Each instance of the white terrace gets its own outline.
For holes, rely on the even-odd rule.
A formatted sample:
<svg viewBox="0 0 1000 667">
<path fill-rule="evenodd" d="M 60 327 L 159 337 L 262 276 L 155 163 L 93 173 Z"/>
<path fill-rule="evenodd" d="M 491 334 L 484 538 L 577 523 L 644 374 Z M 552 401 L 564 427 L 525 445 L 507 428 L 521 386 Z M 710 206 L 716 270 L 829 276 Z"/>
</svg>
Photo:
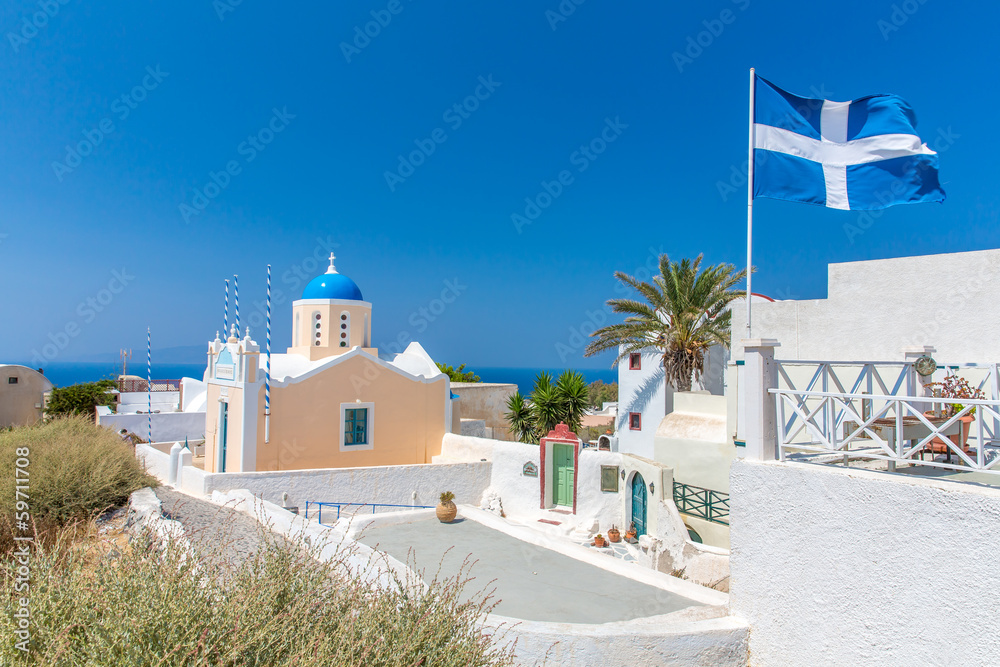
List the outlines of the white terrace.
<svg viewBox="0 0 1000 667">
<path fill-rule="evenodd" d="M 776 340 L 759 339 L 745 342 L 745 358 L 738 367 L 740 439 L 746 441 L 748 458 L 767 460 L 793 460 L 817 463 L 850 465 L 917 474 L 950 475 L 954 473 L 979 473 L 972 478 L 960 474 L 953 478 L 1000 485 L 1000 364 L 952 363 L 929 363 L 931 348 L 912 349 L 901 362 L 775 360 Z M 927 386 L 952 376 L 967 380 L 982 398 L 942 397 L 940 386 Z"/>
</svg>

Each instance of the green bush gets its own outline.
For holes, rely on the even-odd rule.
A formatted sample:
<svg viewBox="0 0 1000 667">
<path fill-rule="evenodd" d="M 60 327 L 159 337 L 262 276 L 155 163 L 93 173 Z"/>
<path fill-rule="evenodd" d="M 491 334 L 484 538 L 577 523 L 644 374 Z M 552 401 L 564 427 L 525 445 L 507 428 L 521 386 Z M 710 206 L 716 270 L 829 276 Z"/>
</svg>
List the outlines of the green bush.
<svg viewBox="0 0 1000 667">
<path fill-rule="evenodd" d="M 267 536 L 257 554 L 237 564 L 228 563 L 222 546 L 215 553 L 192 556 L 176 545 L 161 549 L 151 540 L 134 540 L 119 553 L 98 555 L 67 538 L 33 553 L 30 601 L 32 649 L 28 658 L 13 646 L 15 594 L 12 587 L 18 562 L 8 557 L 0 568 L 0 615 L 0 665 L 26 664 L 59 667 L 137 667 L 150 665 L 195 667 L 390 666 L 480 667 L 510 665 L 512 648 L 482 623 L 491 606 L 484 595 L 464 596 L 461 589 L 470 581 L 467 569 L 452 578 L 431 581 L 426 589 L 399 581 L 389 590 L 372 589 L 365 572 L 346 574 L 342 562 L 320 562 L 315 558 L 316 548 L 292 544 Z"/>
<path fill-rule="evenodd" d="M 28 451 L 28 500 L 30 516 L 36 521 L 63 525 L 73 520 L 84 519 L 96 512 L 125 504 L 132 491 L 158 483 L 154 478 L 146 474 L 131 448 L 110 430 L 94 425 L 86 416 L 74 416 L 54 419 L 34 426 L 22 427 L 0 432 L 0 478 L 8 481 L 0 486 L 0 509 L 7 520 L 15 510 L 15 463 L 18 449 Z"/>
<path fill-rule="evenodd" d="M 116 387 L 116 383 L 108 378 L 96 382 L 76 384 L 63 388 L 56 388 L 52 390 L 45 411 L 47 416 L 51 417 L 71 415 L 86 415 L 95 420 L 95 406 L 111 406 L 114 402 L 114 396 L 108 392 Z"/>
</svg>

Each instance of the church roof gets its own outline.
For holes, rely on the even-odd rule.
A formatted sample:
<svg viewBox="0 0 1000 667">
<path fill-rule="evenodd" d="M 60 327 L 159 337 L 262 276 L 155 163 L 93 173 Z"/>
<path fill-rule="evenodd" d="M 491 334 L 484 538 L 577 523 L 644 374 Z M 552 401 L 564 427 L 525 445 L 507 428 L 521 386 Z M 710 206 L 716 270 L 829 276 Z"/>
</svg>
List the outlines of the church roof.
<svg viewBox="0 0 1000 667">
<path fill-rule="evenodd" d="M 363 301 L 363 297 L 359 287 L 352 279 L 337 272 L 334 266 L 335 255 L 331 252 L 330 265 L 327 272 L 315 278 L 307 284 L 303 292 L 302 299 L 319 299 L 352 300 Z"/>
</svg>

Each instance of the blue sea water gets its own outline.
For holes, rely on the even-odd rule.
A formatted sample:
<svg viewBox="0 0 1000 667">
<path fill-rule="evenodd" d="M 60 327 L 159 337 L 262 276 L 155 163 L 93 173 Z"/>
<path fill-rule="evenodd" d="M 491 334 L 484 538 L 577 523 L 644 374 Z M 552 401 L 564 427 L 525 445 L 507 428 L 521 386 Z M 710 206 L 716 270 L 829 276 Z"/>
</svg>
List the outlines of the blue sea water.
<svg viewBox="0 0 1000 667">
<path fill-rule="evenodd" d="M 120 369 L 120 365 L 115 363 L 73 362 L 52 362 L 43 368 L 44 374 L 57 386 L 62 387 L 83 382 L 91 382 L 106 378 L 115 378 Z M 467 367 L 479 376 L 483 382 L 506 383 L 515 383 L 523 394 L 531 391 L 536 375 L 544 370 L 557 377 L 564 369 L 475 367 L 471 368 Z M 152 374 L 154 379 L 176 379 L 184 377 L 202 378 L 205 368 L 204 363 L 189 363 L 157 364 L 153 363 Z M 617 382 L 617 371 L 613 369 L 579 369 L 589 383 L 598 380 L 608 383 Z M 129 374 L 146 377 L 146 366 L 142 364 L 129 364 Z"/>
</svg>

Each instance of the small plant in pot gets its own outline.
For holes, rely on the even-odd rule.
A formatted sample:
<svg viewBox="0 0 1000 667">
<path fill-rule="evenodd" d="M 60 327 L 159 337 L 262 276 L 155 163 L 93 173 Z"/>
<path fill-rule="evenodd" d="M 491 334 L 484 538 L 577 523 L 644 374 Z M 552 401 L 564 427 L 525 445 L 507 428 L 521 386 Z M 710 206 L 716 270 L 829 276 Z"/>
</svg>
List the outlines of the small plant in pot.
<svg viewBox="0 0 1000 667">
<path fill-rule="evenodd" d="M 605 547 L 607 543 L 605 539 L 602 534 L 598 533 L 594 539 L 593 546 L 598 547 Z"/>
<path fill-rule="evenodd" d="M 436 509 L 436 517 L 443 523 L 450 523 L 457 517 L 457 508 L 453 501 L 455 494 L 449 491 L 440 493 L 440 501 Z"/>
<path fill-rule="evenodd" d="M 620 532 L 614 524 L 608 531 L 608 538 L 610 542 L 615 543 L 619 542 L 621 540 L 621 536 Z"/>
<path fill-rule="evenodd" d="M 626 541 L 633 541 L 636 539 L 637 533 L 634 522 L 630 522 L 630 526 L 625 535 Z"/>
<path fill-rule="evenodd" d="M 967 379 L 953 375 L 946 377 L 943 382 L 926 383 L 925 387 L 933 390 L 936 397 L 948 399 L 970 399 L 977 400 L 986 399 L 983 391 L 970 385 Z M 948 436 L 951 441 L 960 448 L 965 449 L 976 408 L 972 407 L 967 413 L 960 417 L 961 425 L 960 433 Z M 924 413 L 928 417 L 943 417 L 949 419 L 966 407 L 961 403 L 937 403 L 934 410 Z M 951 454 L 949 449 L 939 438 L 935 438 L 930 447 L 931 451 Z M 936 413 L 940 410 L 941 414 Z"/>
</svg>

